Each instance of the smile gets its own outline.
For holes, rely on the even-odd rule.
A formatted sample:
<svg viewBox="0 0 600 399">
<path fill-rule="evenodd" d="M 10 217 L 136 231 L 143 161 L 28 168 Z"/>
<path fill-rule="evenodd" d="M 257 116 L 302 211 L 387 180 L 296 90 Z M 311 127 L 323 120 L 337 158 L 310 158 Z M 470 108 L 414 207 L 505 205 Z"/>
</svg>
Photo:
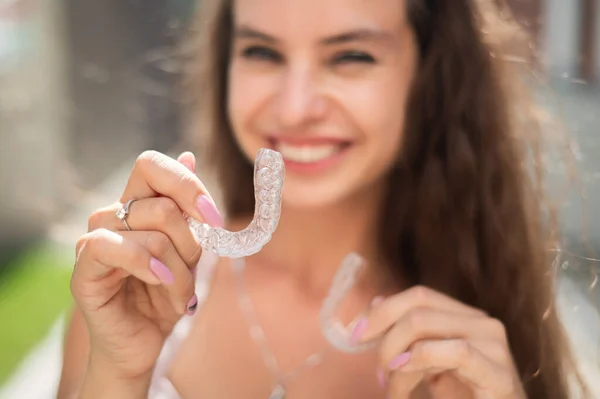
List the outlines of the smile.
<svg viewBox="0 0 600 399">
<path fill-rule="evenodd" d="M 332 144 L 310 145 L 295 145 L 280 143 L 276 143 L 275 149 L 281 153 L 284 159 L 295 162 L 302 163 L 312 163 L 322 161 L 335 155 L 342 151 L 344 144 Z"/>
<path fill-rule="evenodd" d="M 300 173 L 309 173 L 322 172 L 337 164 L 352 145 L 350 141 L 344 141 L 337 139 L 322 138 L 298 139 L 287 139 L 273 138 L 270 140 L 272 149 L 280 152 L 289 171 Z"/>
</svg>

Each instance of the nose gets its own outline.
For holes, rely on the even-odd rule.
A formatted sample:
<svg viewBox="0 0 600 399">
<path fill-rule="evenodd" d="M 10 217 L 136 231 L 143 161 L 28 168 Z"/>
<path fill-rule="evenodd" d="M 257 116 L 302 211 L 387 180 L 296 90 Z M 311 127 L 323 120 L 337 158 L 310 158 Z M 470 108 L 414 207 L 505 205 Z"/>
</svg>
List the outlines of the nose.
<svg viewBox="0 0 600 399">
<path fill-rule="evenodd" d="M 324 97 L 318 88 L 317 75 L 307 67 L 297 67 L 295 68 L 289 68 L 283 75 L 275 105 L 277 116 L 282 127 L 290 129 L 300 127 L 315 122 L 324 116 L 326 106 Z"/>
</svg>

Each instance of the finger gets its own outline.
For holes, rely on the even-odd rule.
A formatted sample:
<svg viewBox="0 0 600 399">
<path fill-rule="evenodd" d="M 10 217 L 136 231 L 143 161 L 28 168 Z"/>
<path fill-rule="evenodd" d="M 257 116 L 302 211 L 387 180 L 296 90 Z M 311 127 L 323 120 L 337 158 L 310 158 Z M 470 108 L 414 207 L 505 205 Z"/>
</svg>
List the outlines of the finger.
<svg viewBox="0 0 600 399">
<path fill-rule="evenodd" d="M 115 273 L 115 269 L 122 271 L 118 277 L 123 278 L 132 275 L 148 284 L 155 285 L 163 284 L 150 268 L 153 258 L 151 253 L 136 241 L 127 240 L 122 236 L 114 232 L 104 229 L 97 229 L 81 237 L 77 244 L 77 255 L 72 282 L 97 282 Z"/>
<path fill-rule="evenodd" d="M 437 367 L 433 364 L 427 370 L 415 369 L 407 365 L 412 363 L 416 353 L 420 353 L 423 346 L 427 349 L 430 342 L 445 341 L 444 339 L 426 339 L 418 341 L 413 344 L 404 352 L 397 354 L 390 362 L 383 362 L 384 366 L 379 366 L 378 371 L 378 378 L 385 383 L 396 371 L 401 371 L 408 374 L 411 378 L 415 377 L 415 373 L 422 373 L 423 377 L 427 377 L 439 374 L 448 371 L 445 367 L 441 366 Z M 486 339 L 480 339 L 478 340 L 470 340 L 470 345 L 477 349 L 493 362 L 498 365 L 503 365 L 508 369 L 514 369 L 512 357 L 508 348 L 497 341 Z M 453 339 L 452 341 L 460 341 L 464 339 Z M 403 384 L 409 384 L 406 380 Z"/>
<path fill-rule="evenodd" d="M 195 285 L 194 278 L 188 266 L 180 256 L 174 245 L 166 234 L 158 231 L 124 231 L 119 233 L 127 238 L 135 241 L 147 248 L 154 258 L 161 262 L 153 262 L 150 267 L 151 271 L 156 275 L 165 283 L 164 287 L 167 291 L 175 309 L 180 314 L 188 313 L 190 314 L 195 311 L 197 304 L 197 299 L 194 293 Z"/>
<path fill-rule="evenodd" d="M 206 188 L 196 175 L 178 161 L 156 151 L 146 151 L 137 160 L 121 198 L 122 203 L 134 198 L 142 198 L 155 197 L 161 195 L 173 199 L 184 212 L 198 220 L 202 220 L 214 227 L 222 227 L 223 220 Z"/>
<path fill-rule="evenodd" d="M 404 373 L 438 373 L 446 371 L 451 371 L 465 383 L 478 390 L 484 390 L 494 397 L 505 397 L 502 395 L 513 392 L 515 385 L 515 380 L 509 367 L 503 367 L 491 359 L 478 348 L 467 340 L 459 339 L 452 340 L 427 340 L 415 344 L 410 353 L 410 359 L 402 366 L 396 369 L 391 377 L 393 379 Z"/>
<path fill-rule="evenodd" d="M 194 154 L 190 152 L 183 152 L 177 159 L 178 161 L 188 168 L 191 172 L 195 173 L 196 165 L 196 160 Z"/>
<path fill-rule="evenodd" d="M 191 172 L 196 173 L 196 160 L 194 154 L 190 152 L 184 152 L 179 156 L 177 160 L 189 169 Z M 187 215 L 184 211 L 183 213 L 183 217 L 187 219 Z"/>
<path fill-rule="evenodd" d="M 167 197 L 152 197 L 133 202 L 130 206 L 130 211 L 127 221 L 131 229 L 135 231 L 159 231 L 167 235 L 186 264 L 190 267 L 195 266 L 201 254 L 201 248 L 184 217 L 183 212 L 175 202 Z M 124 231 L 125 227 L 115 214 L 120 205 L 115 205 L 96 211 L 90 219 L 90 229 L 105 228 L 116 231 Z"/>
<path fill-rule="evenodd" d="M 475 340 L 492 340 L 501 343 L 505 343 L 504 330 L 501 324 L 494 319 L 471 314 L 464 314 L 423 307 L 419 308 L 413 308 L 400 317 L 393 327 L 385 335 L 379 347 L 381 366 L 385 367 L 395 361 L 396 356 L 405 352 L 417 341 L 432 339 L 452 339 L 457 338 Z"/>
<path fill-rule="evenodd" d="M 382 334 L 395 324 L 395 322 L 411 309 L 419 307 L 426 307 L 458 313 L 483 316 L 485 312 L 462 303 L 454 299 L 426 287 L 418 286 L 404 291 L 388 298 L 372 309 L 367 318 L 363 322 L 356 324 L 361 327 L 361 331 L 355 334 L 356 339 L 360 342 L 366 342 Z"/>
<path fill-rule="evenodd" d="M 178 257 L 175 250 L 169 248 L 168 240 L 158 232 L 124 232 L 118 233 L 103 229 L 99 229 L 83 236 L 78 243 L 78 255 L 71 286 L 75 298 L 82 299 L 94 292 L 106 294 L 107 287 L 116 288 L 115 283 L 127 277 L 132 276 L 150 285 L 163 285 L 169 293 L 174 307 L 179 313 L 183 313 L 192 305 L 195 298 L 193 280 L 187 266 Z M 94 284 L 95 288 L 90 288 L 90 284 Z"/>
<path fill-rule="evenodd" d="M 430 397 L 425 392 L 421 395 L 417 395 L 415 391 L 417 391 L 420 384 L 424 381 L 425 373 L 421 372 L 396 372 L 388 376 L 380 377 L 383 385 L 387 387 L 388 393 L 387 399 L 419 397 Z"/>
</svg>

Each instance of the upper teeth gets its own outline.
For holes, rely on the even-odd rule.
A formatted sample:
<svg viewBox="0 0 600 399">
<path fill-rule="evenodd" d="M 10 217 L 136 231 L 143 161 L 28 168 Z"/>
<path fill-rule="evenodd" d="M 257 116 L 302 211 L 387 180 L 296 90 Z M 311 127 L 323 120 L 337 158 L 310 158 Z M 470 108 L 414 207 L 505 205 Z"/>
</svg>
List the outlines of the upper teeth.
<svg viewBox="0 0 600 399">
<path fill-rule="evenodd" d="M 320 161 L 329 157 L 339 151 L 341 145 L 323 145 L 301 146 L 297 146 L 286 144 L 278 143 L 277 150 L 282 154 L 283 158 L 296 162 L 308 163 Z"/>
</svg>

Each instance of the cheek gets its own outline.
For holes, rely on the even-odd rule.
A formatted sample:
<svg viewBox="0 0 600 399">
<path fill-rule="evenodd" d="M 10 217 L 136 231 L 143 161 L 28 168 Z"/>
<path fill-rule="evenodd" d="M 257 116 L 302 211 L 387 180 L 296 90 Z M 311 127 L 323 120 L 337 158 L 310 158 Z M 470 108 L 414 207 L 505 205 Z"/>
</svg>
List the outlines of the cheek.
<svg viewBox="0 0 600 399">
<path fill-rule="evenodd" d="M 270 95 L 274 80 L 266 75 L 252 74 L 240 66 L 234 63 L 231 67 L 229 73 L 228 106 L 228 116 L 236 136 L 243 141 L 244 137 L 248 135 L 252 120 L 257 116 L 262 105 L 266 103 Z"/>
<path fill-rule="evenodd" d="M 365 142 L 370 152 L 376 152 L 375 156 L 381 156 L 385 154 L 389 157 L 394 157 L 399 149 L 404 126 L 406 102 L 406 83 L 401 79 L 378 79 L 370 84 L 361 85 L 352 89 L 354 93 L 347 93 L 344 97 L 345 107 L 351 115 L 358 128 L 363 133 Z"/>
</svg>

